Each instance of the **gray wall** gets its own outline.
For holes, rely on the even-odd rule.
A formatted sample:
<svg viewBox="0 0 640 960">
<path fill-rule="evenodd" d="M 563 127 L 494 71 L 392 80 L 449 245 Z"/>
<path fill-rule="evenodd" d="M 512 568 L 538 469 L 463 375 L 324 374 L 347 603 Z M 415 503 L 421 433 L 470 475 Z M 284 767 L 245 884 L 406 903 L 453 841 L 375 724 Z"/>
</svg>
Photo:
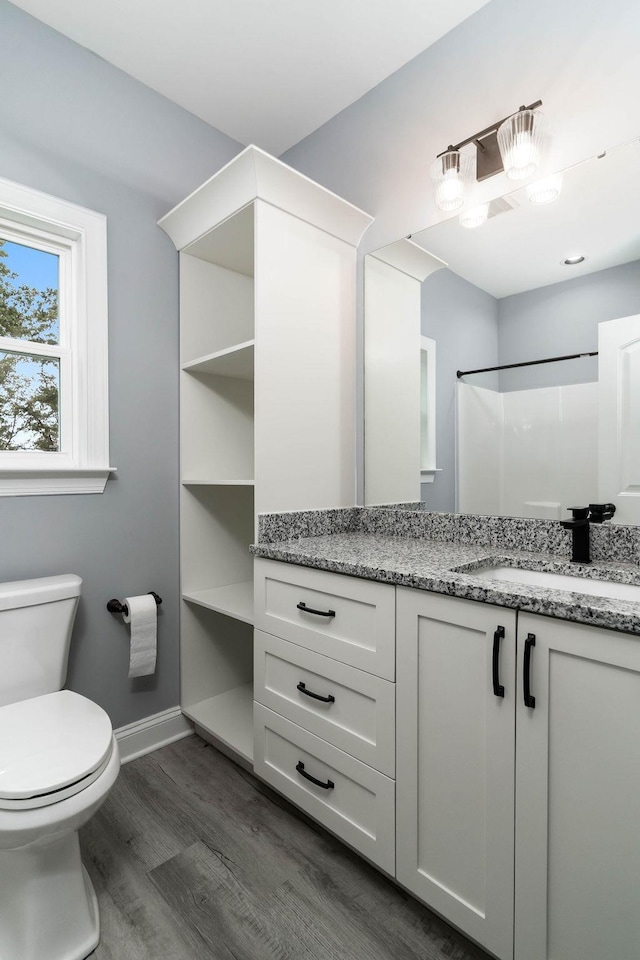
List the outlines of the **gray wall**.
<svg viewBox="0 0 640 960">
<path fill-rule="evenodd" d="M 8 3 L 0 0 L 0 33 L 4 39 L 0 69 L 0 175 L 108 215 L 111 462 L 119 470 L 102 495 L 0 498 L 0 581 L 72 572 L 84 578 L 83 595 L 74 634 L 68 686 L 104 706 L 116 727 L 178 704 L 178 256 L 169 238 L 155 225 L 158 218 L 241 150 L 240 145 Z M 104 609 L 108 598 L 142 593 L 154 588 L 164 599 L 159 620 L 158 672 L 152 678 L 128 681 L 128 628 Z"/>
<path fill-rule="evenodd" d="M 456 373 L 458 369 L 471 369 L 496 365 L 498 361 L 498 302 L 494 297 L 444 268 L 432 274 L 422 284 L 421 312 L 422 316 L 422 334 L 436 340 L 436 399 L 437 421 L 436 454 L 437 467 L 443 471 L 437 474 L 433 483 L 422 485 L 422 497 L 431 509 L 441 511 L 455 511 L 455 425 Z"/>
<path fill-rule="evenodd" d="M 499 349 L 499 363 L 503 364 L 576 353 L 598 351 L 598 323 L 640 313 L 640 260 L 587 275 L 504 298 L 498 301 Z M 500 390 L 505 391 L 597 381 L 597 358 L 582 359 L 500 372 Z"/>
</svg>

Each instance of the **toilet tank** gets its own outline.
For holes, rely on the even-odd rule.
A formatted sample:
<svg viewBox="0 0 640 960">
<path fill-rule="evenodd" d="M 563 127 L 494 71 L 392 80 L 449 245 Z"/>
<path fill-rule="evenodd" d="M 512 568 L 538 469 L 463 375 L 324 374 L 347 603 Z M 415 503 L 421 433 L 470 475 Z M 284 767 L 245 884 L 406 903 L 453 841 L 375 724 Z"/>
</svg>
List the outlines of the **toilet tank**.
<svg viewBox="0 0 640 960">
<path fill-rule="evenodd" d="M 63 688 L 66 678 L 71 634 L 82 585 L 82 579 L 74 574 L 36 579 L 0 583 L 0 706 L 57 691 Z"/>
</svg>

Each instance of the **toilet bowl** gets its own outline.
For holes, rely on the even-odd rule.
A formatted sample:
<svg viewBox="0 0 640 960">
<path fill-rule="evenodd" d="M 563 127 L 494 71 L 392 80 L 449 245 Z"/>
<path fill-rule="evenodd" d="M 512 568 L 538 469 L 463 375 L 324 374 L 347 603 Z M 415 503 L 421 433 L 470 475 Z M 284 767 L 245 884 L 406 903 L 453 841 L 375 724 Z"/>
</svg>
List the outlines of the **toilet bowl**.
<svg viewBox="0 0 640 960">
<path fill-rule="evenodd" d="M 11 809 L 1 806 L 7 799 L 0 797 L 0 958 L 10 960 L 82 960 L 94 950 L 100 939 L 98 906 L 92 884 L 81 863 L 78 831 L 101 806 L 118 776 L 120 763 L 117 743 L 112 734 L 108 759 L 96 777 L 84 777 L 89 783 L 62 799 L 51 803 L 51 793 L 43 794 L 43 806 L 36 805 L 38 797 L 26 799 L 24 809 L 13 799 Z M 10 708 L 0 708 L 0 732 L 3 724 L 2 712 Z"/>
<path fill-rule="evenodd" d="M 99 943 L 99 917 L 96 895 L 81 861 L 78 832 L 104 802 L 117 777 L 120 765 L 118 748 L 108 715 L 97 704 L 71 691 L 59 689 L 60 677 L 64 682 L 70 635 L 81 582 L 76 576 L 0 585 L 0 651 L 9 680 L 0 680 L 0 960 L 84 960 Z M 33 657 L 40 646 L 42 655 Z"/>
</svg>

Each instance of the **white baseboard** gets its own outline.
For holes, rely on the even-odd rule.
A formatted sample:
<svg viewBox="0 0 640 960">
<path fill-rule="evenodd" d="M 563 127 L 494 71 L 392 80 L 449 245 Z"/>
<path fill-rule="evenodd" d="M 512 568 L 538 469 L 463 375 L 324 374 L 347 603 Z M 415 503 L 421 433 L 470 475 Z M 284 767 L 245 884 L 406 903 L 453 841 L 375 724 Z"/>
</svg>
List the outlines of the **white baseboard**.
<svg viewBox="0 0 640 960">
<path fill-rule="evenodd" d="M 119 747 L 121 762 L 123 764 L 185 737 L 193 733 L 193 725 L 182 713 L 179 706 L 177 706 L 114 730 Z"/>
</svg>

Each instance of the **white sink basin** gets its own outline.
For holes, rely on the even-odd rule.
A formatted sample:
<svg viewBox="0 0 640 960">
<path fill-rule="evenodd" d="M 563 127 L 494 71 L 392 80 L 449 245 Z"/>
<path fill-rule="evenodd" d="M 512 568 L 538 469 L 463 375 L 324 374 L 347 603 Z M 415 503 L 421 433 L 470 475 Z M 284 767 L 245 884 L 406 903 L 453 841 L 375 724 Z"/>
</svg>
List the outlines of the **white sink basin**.
<svg viewBox="0 0 640 960">
<path fill-rule="evenodd" d="M 503 581 L 569 591 L 588 595 L 640 602 L 640 585 L 633 585 L 543 571 L 522 569 L 505 566 L 490 566 L 471 571 L 471 575 Z"/>
</svg>

